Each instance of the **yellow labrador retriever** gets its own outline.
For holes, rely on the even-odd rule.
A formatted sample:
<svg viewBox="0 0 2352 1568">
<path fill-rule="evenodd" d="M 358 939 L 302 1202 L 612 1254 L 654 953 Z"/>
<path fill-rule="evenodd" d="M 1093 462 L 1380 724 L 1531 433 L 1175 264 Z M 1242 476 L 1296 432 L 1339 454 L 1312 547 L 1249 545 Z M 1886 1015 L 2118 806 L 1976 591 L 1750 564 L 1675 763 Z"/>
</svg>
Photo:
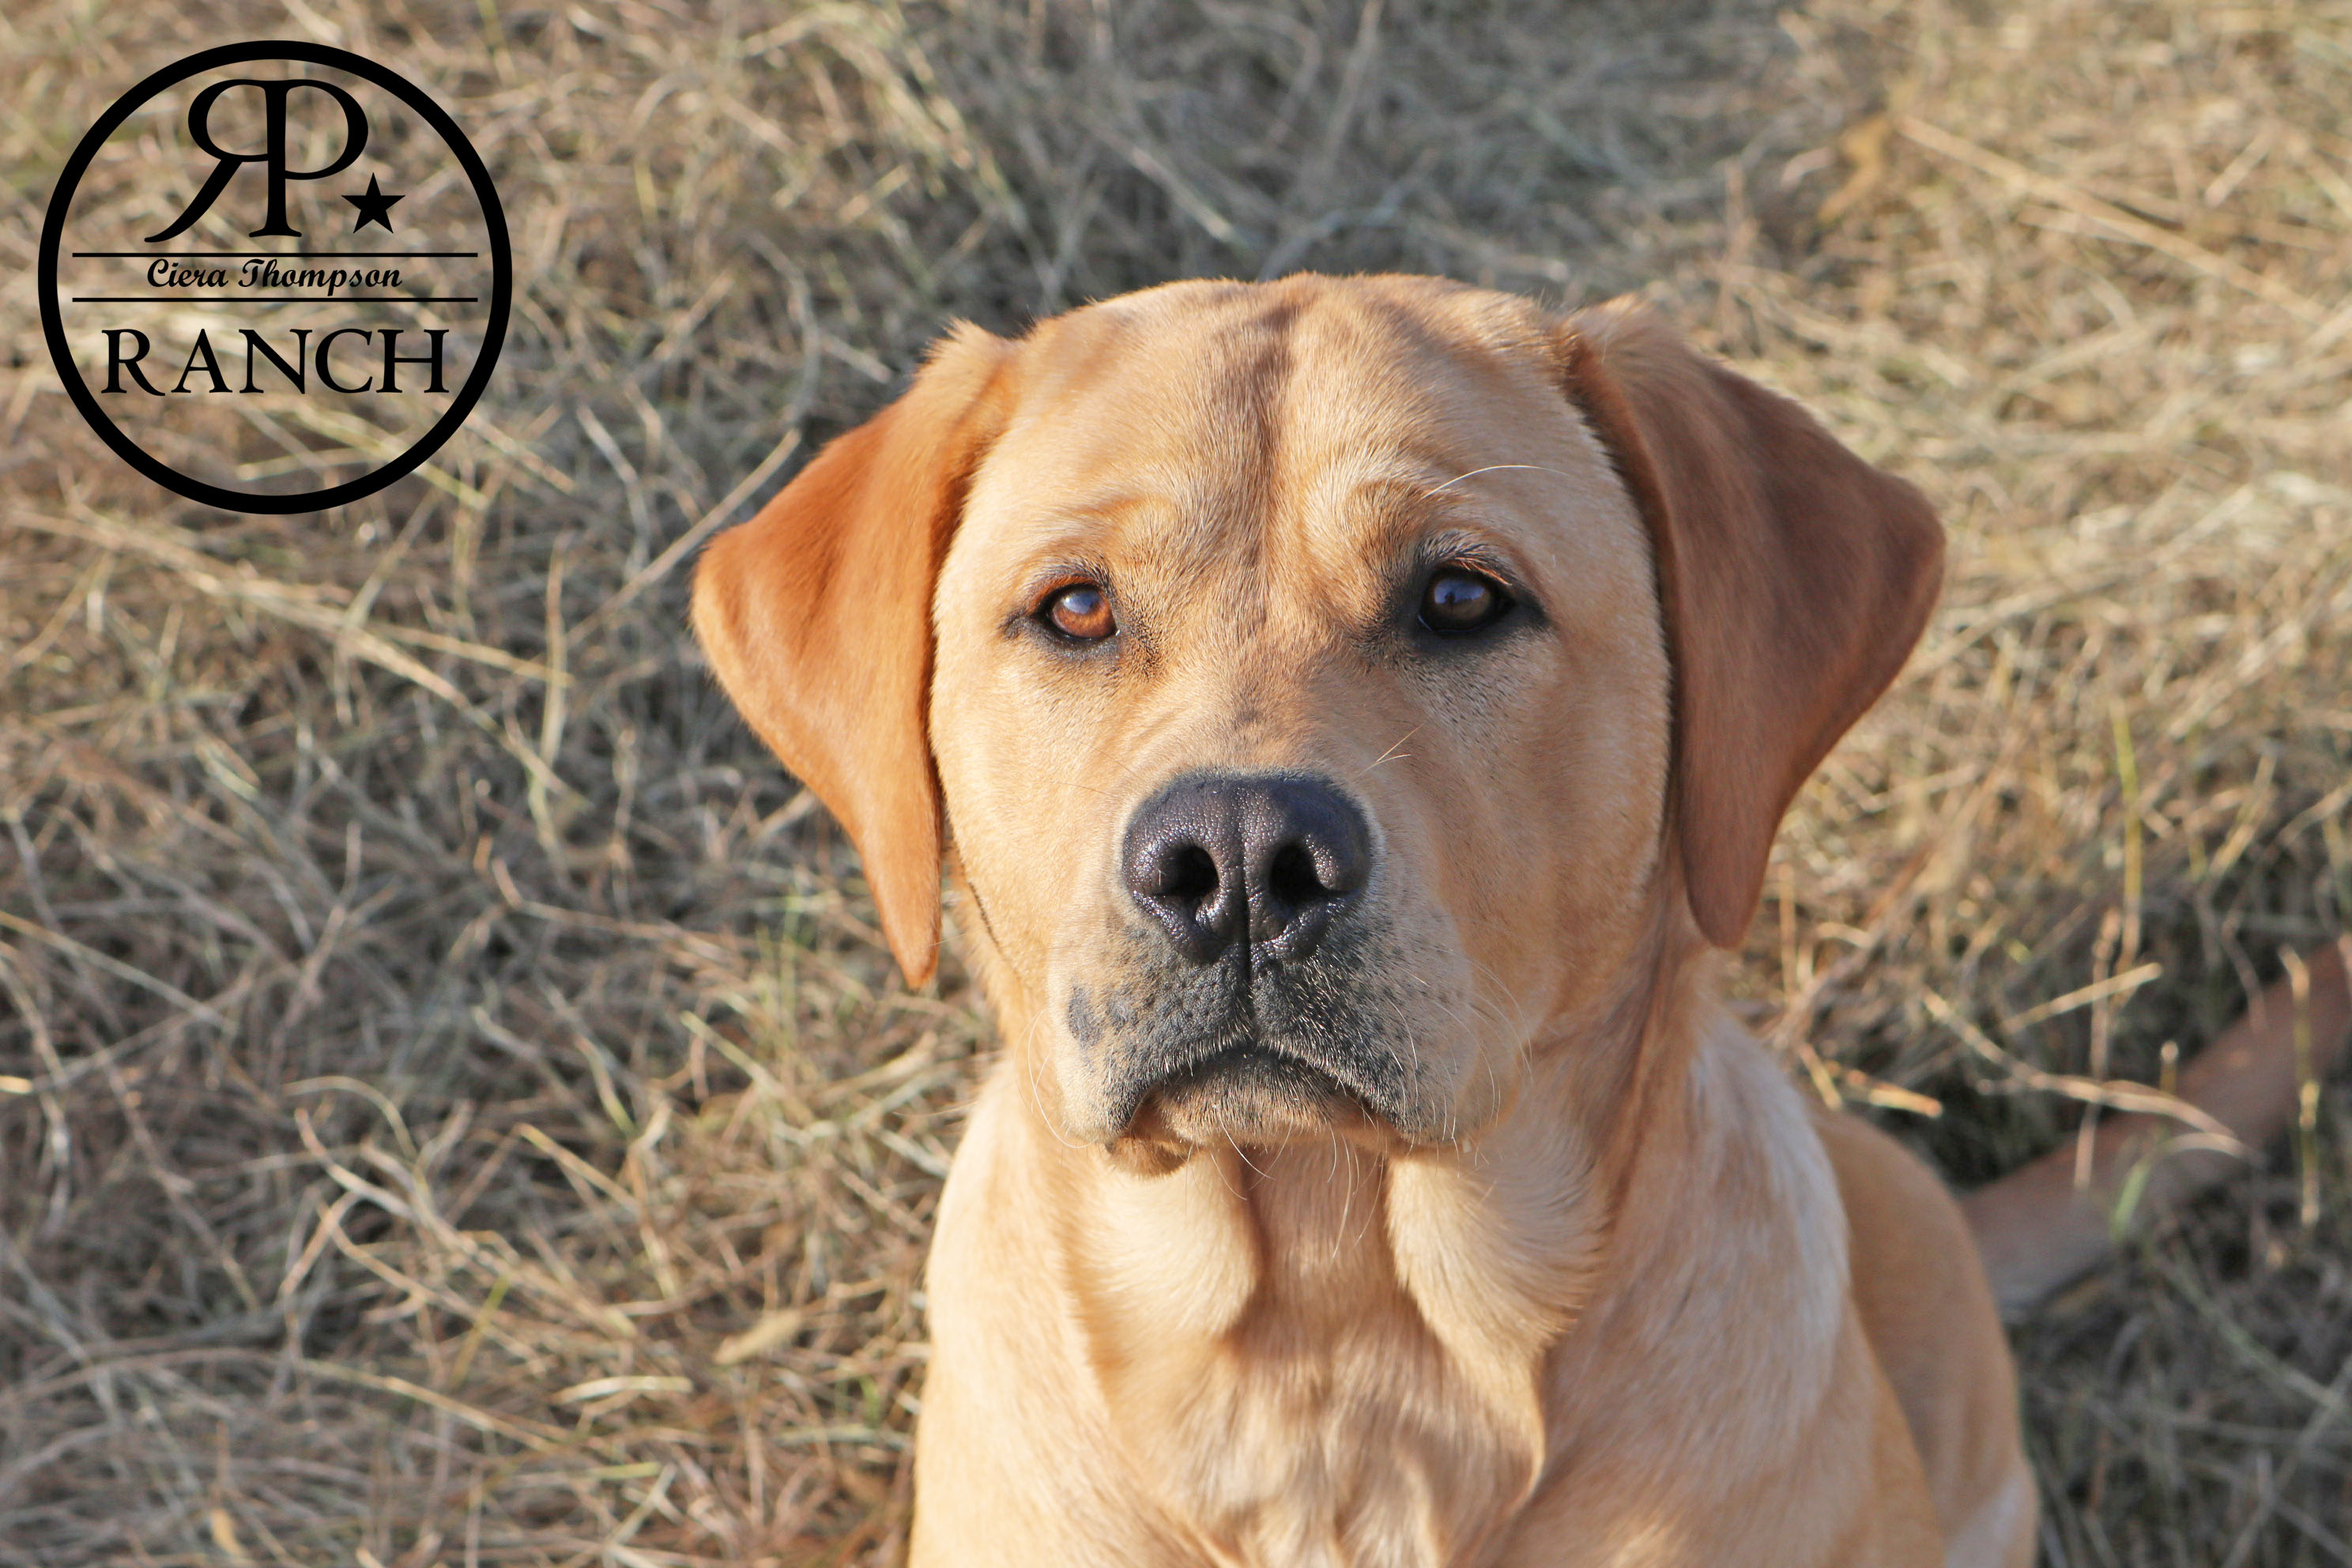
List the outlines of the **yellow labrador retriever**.
<svg viewBox="0 0 2352 1568">
<path fill-rule="evenodd" d="M 1623 302 L 1560 318 L 1520 300 L 1427 279 L 1298 277 L 1273 284 L 1180 283 L 1069 312 L 1010 342 L 967 326 L 942 342 L 904 397 L 825 449 L 764 511 L 710 547 L 696 584 L 695 626 L 734 702 L 855 837 L 895 953 L 916 981 L 934 967 L 942 862 L 1004 1041 L 947 1185 L 929 1277 L 935 1347 L 919 1428 L 917 1565 L 1997 1565 L 2032 1561 L 2036 1515 L 2004 1333 L 1966 1218 L 1928 1172 L 1866 1124 L 1812 1107 L 1716 1001 L 1717 952 L 1740 941 L 1792 793 L 1901 667 L 1936 598 L 1942 535 L 1920 495 L 1844 450 L 1796 405 L 1693 353 L 1647 310 Z M 2011 1243 L 2047 1275 L 2032 1226 L 2097 1198 L 2059 1187 L 2031 1203 Z"/>
</svg>

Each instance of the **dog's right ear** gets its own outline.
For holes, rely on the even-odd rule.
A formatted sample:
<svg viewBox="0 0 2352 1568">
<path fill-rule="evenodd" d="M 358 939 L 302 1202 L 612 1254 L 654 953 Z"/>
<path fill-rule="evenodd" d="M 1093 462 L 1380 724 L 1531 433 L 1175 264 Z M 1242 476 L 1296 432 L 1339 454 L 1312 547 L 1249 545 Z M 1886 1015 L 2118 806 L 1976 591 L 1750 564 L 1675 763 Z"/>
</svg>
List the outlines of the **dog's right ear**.
<svg viewBox="0 0 2352 1568">
<path fill-rule="evenodd" d="M 886 936 L 910 984 L 933 973 L 940 932 L 940 803 L 926 721 L 932 656 L 931 600 L 938 572 L 958 523 L 970 478 L 1003 423 L 1010 344 L 967 323 L 940 342 L 908 390 L 868 422 L 834 440 L 753 519 L 718 536 L 703 553 L 694 583 L 692 624 L 722 687 L 756 732 L 834 813 L 860 850 Z"/>
</svg>

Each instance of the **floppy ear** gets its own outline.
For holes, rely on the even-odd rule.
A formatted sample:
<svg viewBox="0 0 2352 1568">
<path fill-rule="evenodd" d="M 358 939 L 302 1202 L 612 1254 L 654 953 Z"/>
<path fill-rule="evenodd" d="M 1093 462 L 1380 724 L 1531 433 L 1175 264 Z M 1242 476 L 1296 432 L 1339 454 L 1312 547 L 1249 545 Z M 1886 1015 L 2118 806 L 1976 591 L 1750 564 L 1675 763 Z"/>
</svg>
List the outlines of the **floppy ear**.
<svg viewBox="0 0 2352 1568">
<path fill-rule="evenodd" d="M 832 441 L 753 519 L 718 536 L 702 554 L 694 583 L 692 624 L 722 687 L 756 732 L 834 813 L 859 848 L 890 947 L 910 984 L 919 984 L 934 971 L 940 931 L 940 807 L 926 725 L 932 649 L 931 599 L 938 571 L 959 521 L 969 478 L 1002 424 L 1001 374 L 1012 346 L 967 323 L 940 342 L 909 390 L 868 422 Z"/>
<path fill-rule="evenodd" d="M 1691 908 L 1705 936 L 1727 949 L 1740 942 L 1759 899 L 1772 838 L 1788 803 L 1824 754 L 1897 674 L 1929 616 L 1941 578 L 1942 532 L 1920 492 L 1848 452 L 1797 405 L 1696 353 L 1646 306 L 1625 299 L 1570 316 L 1561 337 L 1567 387 L 1612 455 L 1652 535 L 1674 675 L 1675 823 Z"/>
</svg>

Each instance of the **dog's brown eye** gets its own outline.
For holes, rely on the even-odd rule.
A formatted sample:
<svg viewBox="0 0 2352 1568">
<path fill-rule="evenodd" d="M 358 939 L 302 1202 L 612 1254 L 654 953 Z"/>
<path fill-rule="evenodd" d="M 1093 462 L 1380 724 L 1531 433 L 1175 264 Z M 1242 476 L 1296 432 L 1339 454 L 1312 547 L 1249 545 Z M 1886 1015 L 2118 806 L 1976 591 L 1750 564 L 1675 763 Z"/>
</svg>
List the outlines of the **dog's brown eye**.
<svg viewBox="0 0 2352 1568">
<path fill-rule="evenodd" d="M 1420 609 L 1420 619 L 1426 628 L 1444 635 L 1478 631 L 1500 619 L 1512 605 L 1502 586 L 1488 578 L 1465 570 L 1449 567 L 1434 574 L 1424 589 Z"/>
<path fill-rule="evenodd" d="M 1045 620 L 1056 631 L 1068 637 L 1082 641 L 1099 641 L 1111 636 L 1117 628 L 1106 594 L 1098 584 L 1079 581 L 1057 590 L 1042 608 Z"/>
</svg>

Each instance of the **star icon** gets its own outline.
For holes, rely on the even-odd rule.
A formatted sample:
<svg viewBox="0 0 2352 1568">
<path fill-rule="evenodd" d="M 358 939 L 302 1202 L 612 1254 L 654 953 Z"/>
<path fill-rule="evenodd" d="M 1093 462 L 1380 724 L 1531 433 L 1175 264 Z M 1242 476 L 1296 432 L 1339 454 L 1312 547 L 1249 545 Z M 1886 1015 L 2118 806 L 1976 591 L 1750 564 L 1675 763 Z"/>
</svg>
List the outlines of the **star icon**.
<svg viewBox="0 0 2352 1568">
<path fill-rule="evenodd" d="M 388 234 L 394 231 L 389 219 L 389 211 L 392 205 L 404 198 L 404 195 L 386 195 L 381 192 L 377 178 L 372 174 L 365 193 L 361 195 L 344 194 L 341 198 L 352 204 L 360 213 L 352 231 L 355 233 L 372 224 L 383 227 Z"/>
</svg>

